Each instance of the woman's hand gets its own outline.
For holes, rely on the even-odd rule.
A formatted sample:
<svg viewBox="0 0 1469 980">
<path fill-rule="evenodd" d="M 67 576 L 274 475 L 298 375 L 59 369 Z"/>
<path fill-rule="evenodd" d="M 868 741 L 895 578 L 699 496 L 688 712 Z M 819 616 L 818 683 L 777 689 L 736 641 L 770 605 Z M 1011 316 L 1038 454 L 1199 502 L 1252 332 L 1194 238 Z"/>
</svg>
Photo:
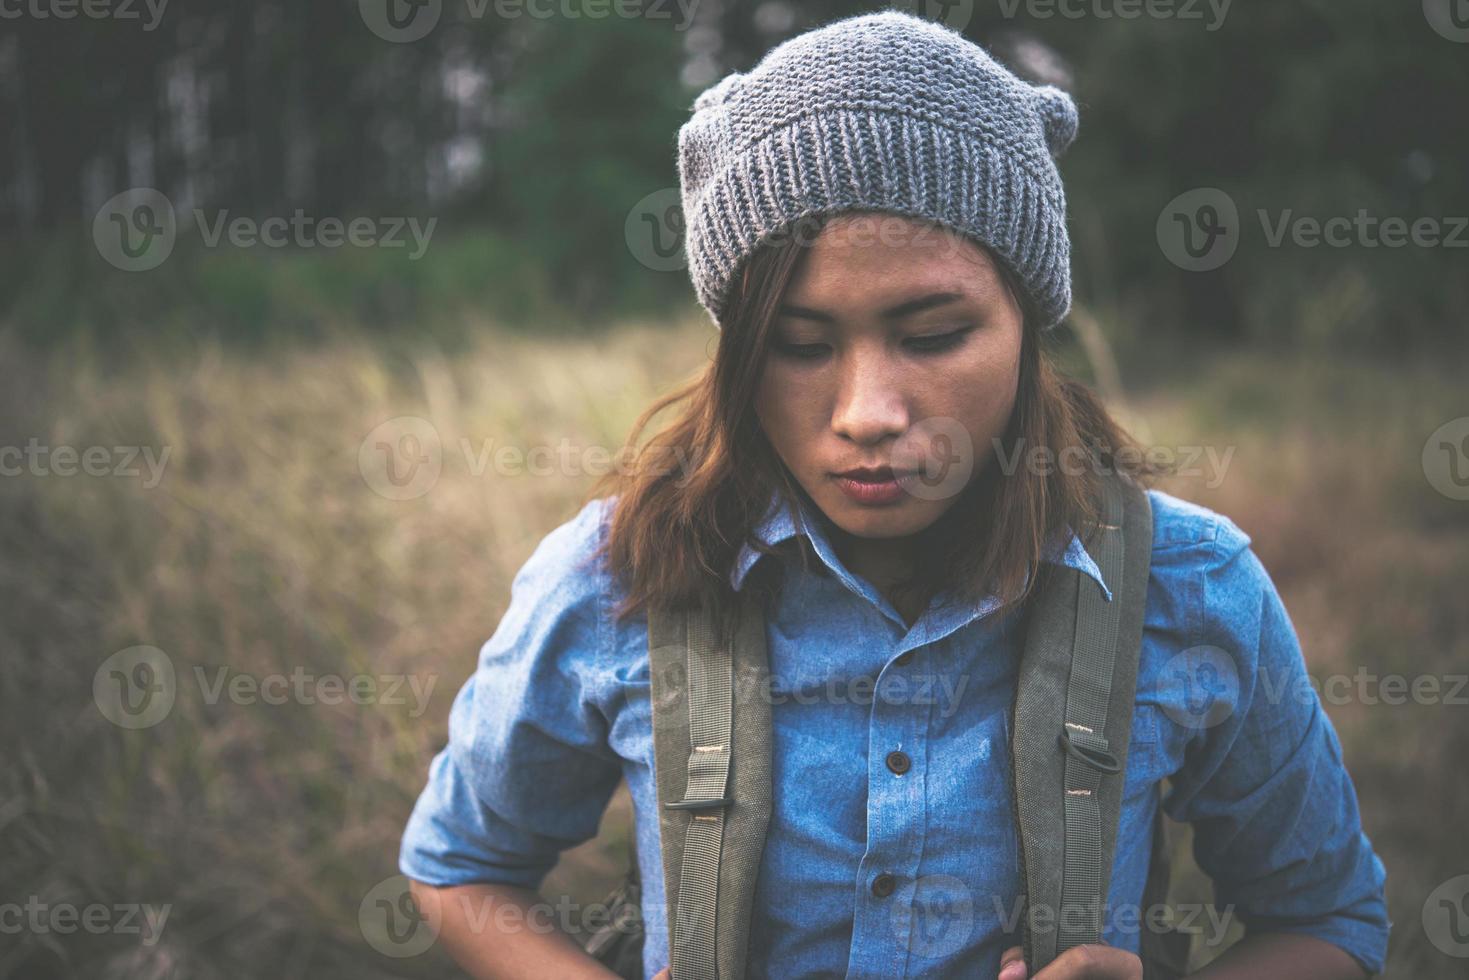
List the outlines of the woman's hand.
<svg viewBox="0 0 1469 980">
<path fill-rule="evenodd" d="M 1091 944 L 1071 948 L 1034 976 L 1034 980 L 1143 980 L 1142 962 L 1138 956 L 1123 950 L 1101 944 Z M 1023 947 L 1017 946 L 1003 952 L 998 980 L 1026 980 L 1030 976 L 1023 958 Z"/>
<path fill-rule="evenodd" d="M 1035 980 L 1142 980 L 1142 962 L 1135 954 L 1104 945 L 1085 945 L 1069 950 L 1036 975 Z M 1015 946 L 1002 955 L 999 980 L 1026 980 L 1029 976 L 1023 957 L 1023 947 Z M 670 968 L 665 968 L 654 976 L 653 980 L 671 980 Z"/>
</svg>

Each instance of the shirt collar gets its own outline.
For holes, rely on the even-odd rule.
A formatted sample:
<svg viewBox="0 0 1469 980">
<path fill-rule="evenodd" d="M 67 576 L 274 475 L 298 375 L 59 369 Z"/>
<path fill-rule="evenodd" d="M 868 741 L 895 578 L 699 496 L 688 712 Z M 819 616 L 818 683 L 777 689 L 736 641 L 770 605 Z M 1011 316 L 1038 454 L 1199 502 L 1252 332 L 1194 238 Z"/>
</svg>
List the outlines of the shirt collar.
<svg viewBox="0 0 1469 980">
<path fill-rule="evenodd" d="M 798 512 L 795 522 L 777 490 L 772 495 L 766 514 L 754 529 L 754 538 L 768 546 L 773 546 L 800 533 L 805 533 L 817 554 L 832 572 L 855 588 L 850 572 L 840 563 L 819 521 L 813 519 L 804 499 L 798 500 Z M 1113 596 L 1095 561 L 1069 525 L 1055 536 L 1042 556 L 1042 560 L 1079 570 L 1098 583 L 1105 598 L 1110 602 Z M 737 556 L 730 578 L 731 586 L 738 591 L 752 568 L 763 555 L 746 540 Z"/>
</svg>

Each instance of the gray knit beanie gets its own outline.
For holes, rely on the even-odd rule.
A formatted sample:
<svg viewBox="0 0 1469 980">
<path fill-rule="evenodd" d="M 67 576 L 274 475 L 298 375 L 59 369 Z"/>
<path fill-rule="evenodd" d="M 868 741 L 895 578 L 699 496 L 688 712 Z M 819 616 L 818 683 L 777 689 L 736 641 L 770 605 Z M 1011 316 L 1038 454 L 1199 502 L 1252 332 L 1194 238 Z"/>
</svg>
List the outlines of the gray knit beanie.
<svg viewBox="0 0 1469 980">
<path fill-rule="evenodd" d="M 1063 190 L 1054 161 L 1076 137 L 1077 113 L 1073 100 L 1059 88 L 1031 86 L 995 61 L 985 50 L 948 26 L 894 9 L 844 18 L 784 41 L 747 73 L 733 72 L 700 94 L 678 136 L 678 161 L 688 267 L 699 300 L 718 326 L 736 272 L 755 246 L 807 215 L 848 210 L 882 211 L 930 219 L 989 245 L 1021 280 L 1040 310 L 1043 330 L 1063 320 L 1070 307 L 1069 243 Z"/>
</svg>

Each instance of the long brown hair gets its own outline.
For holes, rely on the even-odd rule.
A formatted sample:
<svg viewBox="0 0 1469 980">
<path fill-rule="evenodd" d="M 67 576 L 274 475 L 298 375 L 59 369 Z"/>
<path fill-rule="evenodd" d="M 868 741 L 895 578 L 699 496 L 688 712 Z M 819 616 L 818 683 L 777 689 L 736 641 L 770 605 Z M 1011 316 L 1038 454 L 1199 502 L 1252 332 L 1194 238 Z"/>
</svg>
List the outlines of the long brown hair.
<svg viewBox="0 0 1469 980">
<path fill-rule="evenodd" d="M 774 553 L 751 536 L 776 490 L 787 508 L 802 499 L 809 513 L 821 514 L 776 455 L 756 420 L 754 400 L 776 311 L 803 253 L 832 214 L 804 217 L 804 232 L 758 246 L 743 264 L 721 321 L 716 357 L 693 377 L 653 402 L 635 421 L 622 452 L 633 464 L 602 476 L 587 498 L 618 495 L 607 537 L 598 554 L 622 580 L 625 598 L 616 611 L 619 620 L 651 605 L 665 610 L 702 602 L 721 622 L 733 603 L 729 575 L 745 541 L 762 553 Z M 1010 462 L 1041 448 L 1049 467 L 982 465 L 956 502 L 920 535 L 923 560 L 901 593 L 925 598 L 947 588 L 955 601 L 975 602 L 994 592 L 1006 612 L 1027 599 L 1044 579 L 1043 550 L 1056 530 L 1067 525 L 1083 535 L 1096 522 L 1100 472 L 1110 469 L 1138 482 L 1163 472 L 1113 419 L 1090 388 L 1059 373 L 1037 327 L 1035 307 L 1011 269 L 985 247 L 1025 317 L 1017 399 L 1000 447 Z M 640 449 L 637 441 L 653 418 L 672 406 L 683 408 Z M 767 595 L 779 586 L 779 561 L 764 562 L 775 573 L 750 576 L 756 592 Z M 1068 446 L 1083 453 L 1088 465 L 1076 467 L 1057 465 Z M 799 541 L 791 545 L 811 567 L 811 554 Z"/>
</svg>

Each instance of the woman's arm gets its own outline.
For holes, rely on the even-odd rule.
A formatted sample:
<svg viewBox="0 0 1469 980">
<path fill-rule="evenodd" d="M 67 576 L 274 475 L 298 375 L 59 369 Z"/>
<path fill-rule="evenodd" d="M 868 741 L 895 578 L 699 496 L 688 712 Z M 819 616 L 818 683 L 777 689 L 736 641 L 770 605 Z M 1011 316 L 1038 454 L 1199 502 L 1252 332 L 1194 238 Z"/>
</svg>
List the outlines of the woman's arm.
<svg viewBox="0 0 1469 980">
<path fill-rule="evenodd" d="M 572 520 L 549 533 L 513 578 L 510 604 L 481 650 L 477 669 L 458 692 L 448 718 L 448 742 L 431 761 L 427 782 L 414 806 L 400 844 L 399 865 L 424 920 L 438 930 L 437 940 L 473 977 L 615 977 L 577 946 L 559 904 L 553 914 L 536 890 L 564 850 L 595 836 L 606 805 L 622 776 L 621 761 L 608 744 L 608 721 L 596 702 L 597 663 L 606 663 L 605 578 L 582 567 L 582 561 L 598 544 L 600 505 L 589 504 Z"/>
<path fill-rule="evenodd" d="M 534 890 L 513 886 L 493 884 L 472 884 L 438 887 L 410 879 L 410 890 L 421 914 L 442 945 L 465 972 L 477 980 L 527 980 L 531 978 L 554 977 L 576 980 L 617 980 L 617 975 L 588 954 L 547 913 L 547 905 Z"/>
<path fill-rule="evenodd" d="M 1175 756 L 1187 762 L 1172 778 L 1163 806 L 1172 818 L 1194 826 L 1194 857 L 1215 885 L 1215 906 L 1245 926 L 1245 937 L 1194 976 L 1214 980 L 1234 978 L 1361 978 L 1383 969 L 1389 928 L 1384 897 L 1385 871 L 1362 830 L 1353 787 L 1334 730 L 1310 684 L 1296 633 L 1279 595 L 1244 532 L 1222 515 L 1207 534 L 1170 552 L 1166 560 L 1190 566 L 1194 627 L 1159 678 L 1139 681 L 1139 696 L 1162 706 Z M 1098 945 L 1075 949 L 1035 974 L 1036 980 L 1063 980 L 1070 977 L 1141 978 L 1140 958 L 1123 949 Z M 1002 955 L 1000 978 L 1014 980 L 1027 976 L 1018 946 Z M 1194 703 L 1206 695 L 1222 703 Z"/>
</svg>

